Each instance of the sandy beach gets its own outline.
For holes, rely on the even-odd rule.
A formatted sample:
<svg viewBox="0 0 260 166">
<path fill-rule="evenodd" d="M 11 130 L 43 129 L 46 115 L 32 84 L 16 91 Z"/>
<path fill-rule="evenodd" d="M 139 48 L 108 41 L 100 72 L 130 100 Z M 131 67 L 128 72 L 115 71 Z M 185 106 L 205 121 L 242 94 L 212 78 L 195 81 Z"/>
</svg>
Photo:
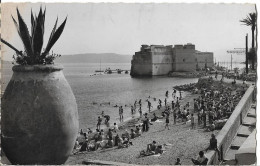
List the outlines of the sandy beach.
<svg viewBox="0 0 260 166">
<path fill-rule="evenodd" d="M 191 126 L 179 121 L 174 126 L 173 121 L 173 117 L 174 116 L 170 115 L 170 130 L 165 129 L 165 119 L 160 119 L 159 122 L 153 122 L 150 127 L 148 132 L 143 132 L 141 136 L 136 138 L 132 140 L 133 144 L 134 145 L 127 148 L 119 149 L 115 147 L 102 150 L 98 149 L 97 151 L 91 152 L 86 152 L 79 154 L 73 155 L 68 159 L 67 164 L 80 164 L 84 159 L 93 160 L 98 160 L 118 162 L 124 163 L 145 165 L 149 164 L 170 165 L 174 165 L 177 158 L 180 158 L 183 165 L 188 165 L 192 164 L 191 158 L 195 158 L 200 150 L 203 150 L 207 148 L 209 144 L 209 140 L 212 133 L 217 134 L 218 130 L 211 132 L 205 132 L 203 128 L 197 125 L 197 117 L 195 113 L 196 128 L 191 130 Z M 152 156 L 140 157 L 140 150 L 146 150 L 148 144 L 155 140 L 159 144 L 165 145 L 164 148 L 165 149 L 164 154 Z M 119 134 L 124 133 L 126 128 L 129 132 L 132 127 L 133 129 L 135 124 L 141 122 L 136 118 L 124 123 L 120 124 L 119 129 L 120 129 Z M 188 93 L 186 97 L 181 101 L 181 105 L 185 104 L 190 101 L 190 112 L 193 113 L 193 99 L 199 96 L 198 94 L 194 94 Z M 159 110 L 153 111 L 159 116 L 164 109 L 163 107 Z M 147 114 L 150 119 L 153 112 Z"/>
</svg>

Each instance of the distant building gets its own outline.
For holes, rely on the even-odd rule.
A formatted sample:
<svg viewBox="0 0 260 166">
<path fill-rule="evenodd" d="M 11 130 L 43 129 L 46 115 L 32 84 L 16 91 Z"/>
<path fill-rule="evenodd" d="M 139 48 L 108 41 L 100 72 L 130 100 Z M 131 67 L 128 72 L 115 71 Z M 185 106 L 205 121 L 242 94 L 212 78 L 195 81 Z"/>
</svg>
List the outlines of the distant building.
<svg viewBox="0 0 260 166">
<path fill-rule="evenodd" d="M 155 75 L 166 75 L 170 72 L 174 71 L 179 72 L 187 72 L 194 71 L 197 69 L 209 68 L 213 67 L 213 52 L 202 52 L 195 50 L 195 45 L 189 43 L 186 45 L 175 45 L 173 48 L 171 44 L 166 46 L 162 45 L 142 45 L 140 51 L 134 54 L 131 63 L 131 76 L 139 76 L 146 75 L 150 76 Z"/>
</svg>

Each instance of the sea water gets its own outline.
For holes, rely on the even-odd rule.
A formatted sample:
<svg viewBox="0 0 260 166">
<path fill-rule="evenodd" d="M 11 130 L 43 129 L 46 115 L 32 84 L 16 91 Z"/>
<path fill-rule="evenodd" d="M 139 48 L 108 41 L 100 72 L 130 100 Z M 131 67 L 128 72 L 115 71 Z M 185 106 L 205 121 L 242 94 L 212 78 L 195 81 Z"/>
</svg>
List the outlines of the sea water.
<svg viewBox="0 0 260 166">
<path fill-rule="evenodd" d="M 110 116 L 110 124 L 111 126 L 114 122 L 119 123 L 119 108 L 116 106 L 123 106 L 124 114 L 124 121 L 125 121 L 133 117 L 138 117 L 139 115 L 138 111 L 132 116 L 130 106 L 134 104 L 135 100 L 139 101 L 142 98 L 142 109 L 143 113 L 148 111 L 146 99 L 152 103 L 152 110 L 156 108 L 158 104 L 158 99 L 162 99 L 162 105 L 164 105 L 165 93 L 168 89 L 169 93 L 168 102 L 172 101 L 173 86 L 198 82 L 196 78 L 176 78 L 164 76 L 160 76 L 136 78 L 132 78 L 129 73 L 122 72 L 121 74 L 114 73 L 112 74 L 99 74 L 95 73 L 95 70 L 104 70 L 107 68 L 114 69 L 130 70 L 132 64 L 128 63 L 123 64 L 115 63 L 63 63 L 64 68 L 63 72 L 73 91 L 78 105 L 79 119 L 80 129 L 86 130 L 88 127 L 93 129 L 96 127 L 98 116 L 101 116 L 103 110 L 104 114 Z M 5 88 L 12 74 L 11 64 L 3 65 L 2 76 L 2 91 Z M 185 97 L 185 92 L 181 95 Z M 176 96 L 180 96 L 178 92 Z"/>
</svg>

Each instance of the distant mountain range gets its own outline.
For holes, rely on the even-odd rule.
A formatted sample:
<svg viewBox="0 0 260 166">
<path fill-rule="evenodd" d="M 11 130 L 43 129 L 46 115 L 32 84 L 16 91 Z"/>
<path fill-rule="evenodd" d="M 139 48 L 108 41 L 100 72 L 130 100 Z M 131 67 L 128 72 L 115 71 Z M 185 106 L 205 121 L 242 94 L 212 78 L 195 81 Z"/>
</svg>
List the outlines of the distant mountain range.
<svg viewBox="0 0 260 166">
<path fill-rule="evenodd" d="M 62 63 L 100 63 L 101 60 L 101 63 L 131 63 L 132 55 L 123 55 L 112 53 L 87 53 L 85 54 L 81 54 L 67 55 L 63 55 L 55 60 L 55 62 Z"/>
</svg>

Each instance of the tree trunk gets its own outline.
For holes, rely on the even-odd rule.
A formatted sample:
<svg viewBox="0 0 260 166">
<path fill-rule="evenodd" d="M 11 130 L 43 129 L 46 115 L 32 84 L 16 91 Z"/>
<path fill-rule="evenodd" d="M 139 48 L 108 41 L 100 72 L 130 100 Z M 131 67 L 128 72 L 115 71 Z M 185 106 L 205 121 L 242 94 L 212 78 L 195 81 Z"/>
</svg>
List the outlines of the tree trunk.
<svg viewBox="0 0 260 166">
<path fill-rule="evenodd" d="M 252 27 L 252 47 L 253 51 L 251 56 L 252 60 L 251 58 L 252 62 L 252 70 L 256 69 L 254 68 L 255 62 L 255 57 L 254 44 L 254 35 L 255 27 Z"/>
<path fill-rule="evenodd" d="M 246 74 L 248 74 L 248 35 L 246 35 Z"/>
</svg>

